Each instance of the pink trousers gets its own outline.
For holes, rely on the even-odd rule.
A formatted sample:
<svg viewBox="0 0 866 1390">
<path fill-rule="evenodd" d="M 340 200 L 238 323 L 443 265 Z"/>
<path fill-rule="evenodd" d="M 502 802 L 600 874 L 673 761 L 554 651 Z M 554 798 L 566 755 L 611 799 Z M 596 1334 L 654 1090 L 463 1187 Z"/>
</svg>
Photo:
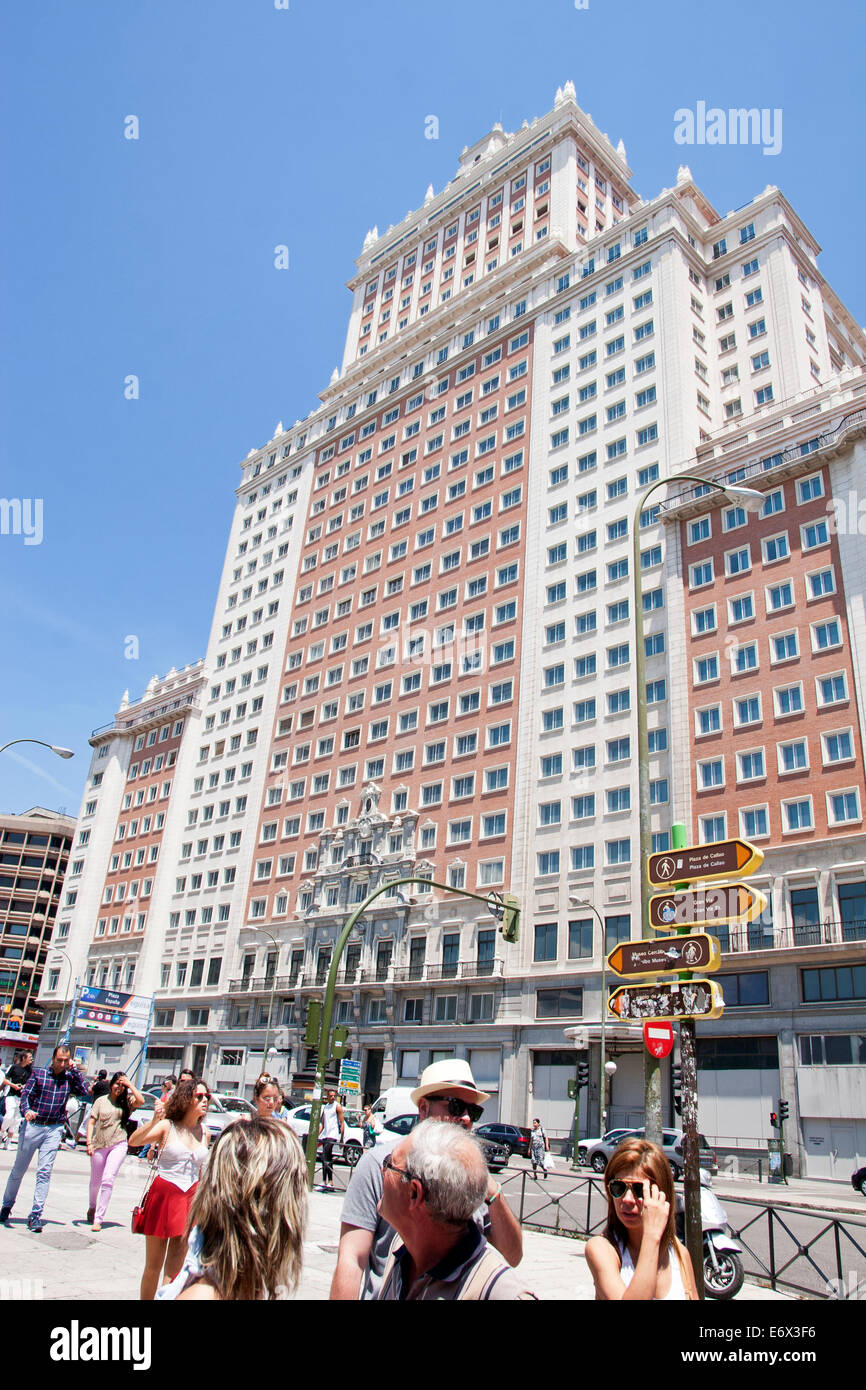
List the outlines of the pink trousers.
<svg viewBox="0 0 866 1390">
<path fill-rule="evenodd" d="M 95 1208 L 95 1220 L 102 1223 L 106 1213 L 111 1196 L 115 1179 L 127 1152 L 127 1142 L 124 1140 L 110 1147 L 95 1150 L 91 1158 L 91 1172 L 89 1194 L 89 1206 Z"/>
</svg>

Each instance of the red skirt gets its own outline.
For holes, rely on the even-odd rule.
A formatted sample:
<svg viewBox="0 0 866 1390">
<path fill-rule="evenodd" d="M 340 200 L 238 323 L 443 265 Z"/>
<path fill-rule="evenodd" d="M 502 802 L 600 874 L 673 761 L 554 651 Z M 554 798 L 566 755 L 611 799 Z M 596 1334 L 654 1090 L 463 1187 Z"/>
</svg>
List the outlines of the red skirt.
<svg viewBox="0 0 866 1390">
<path fill-rule="evenodd" d="M 186 1232 L 189 1213 L 197 1185 L 193 1185 L 188 1191 L 183 1191 L 175 1185 L 158 1175 L 152 1183 L 145 1200 L 143 1222 L 141 1233 L 166 1239 L 183 1236 Z"/>
</svg>

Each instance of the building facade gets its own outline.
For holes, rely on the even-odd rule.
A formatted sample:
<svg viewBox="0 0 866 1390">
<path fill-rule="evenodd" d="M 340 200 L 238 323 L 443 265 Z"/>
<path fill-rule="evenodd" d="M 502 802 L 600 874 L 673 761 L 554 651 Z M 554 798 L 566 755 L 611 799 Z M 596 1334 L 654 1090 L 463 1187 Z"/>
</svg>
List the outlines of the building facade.
<svg viewBox="0 0 866 1390">
<path fill-rule="evenodd" d="M 58 910 L 69 910 L 74 904 L 74 892 L 64 885 L 75 822 L 74 818 L 36 806 L 25 813 L 0 816 L 0 1064 L 11 1063 L 16 1049 L 29 1042 L 31 1046 L 42 1025 L 44 1008 L 39 999 L 49 944 L 55 938 L 55 926 Z M 58 965 L 56 982 L 53 967 L 48 981 L 59 984 L 60 972 Z"/>
<path fill-rule="evenodd" d="M 718 527 L 694 543 L 658 499 L 642 509 L 639 498 L 657 481 L 689 466 L 730 471 L 739 448 L 751 468 L 764 435 L 787 451 L 805 412 L 858 396 L 866 340 L 817 268 L 818 246 L 779 190 L 770 187 L 736 213 L 720 216 L 681 167 L 675 186 L 646 201 L 634 192 L 622 142 L 615 148 L 581 109 L 569 82 L 548 114 L 510 135 L 498 127 L 462 154 L 455 179 L 397 226 L 368 234 L 350 284 L 352 305 L 343 357 L 316 410 L 245 459 L 210 638 L 190 710 L 153 892 L 160 897 L 135 970 L 136 991 L 158 994 L 149 1067 L 192 1061 L 218 1089 L 244 1089 L 264 1065 L 303 1088 L 312 1071 L 302 1035 L 306 1002 L 321 991 L 346 914 L 389 879 L 416 880 L 375 900 L 341 962 L 336 1007 L 362 1065 L 362 1091 L 413 1081 L 428 1062 L 458 1052 L 493 1096 L 487 1111 L 520 1124 L 539 1113 L 550 1131 L 568 1131 L 574 1055 L 562 1029 L 585 1022 L 597 1051 L 603 952 L 640 933 L 636 702 L 649 707 L 653 848 L 666 849 L 674 819 L 712 837 L 735 812 L 692 781 L 691 590 L 681 579 L 704 543 L 723 545 Z M 642 1046 L 626 1027 L 610 1027 L 617 1064 L 608 1122 L 641 1123 Z M 459 894 L 514 891 L 524 908 L 521 944 L 505 947 L 488 906 Z M 99 919 L 92 903 L 69 922 L 93 968 Z M 600 1121 L 596 1086 L 582 1096 L 582 1130 Z M 859 759 L 859 708 L 851 645 L 852 748 Z M 635 641 L 647 655 L 646 690 L 635 689 Z M 859 553 L 850 545 L 851 594 L 862 593 Z M 774 938 L 768 971 L 793 969 Z M 760 1142 L 756 1123 L 717 1133 Z M 638 575 L 632 570 L 632 516 L 639 532 Z M 827 795 L 850 790 L 828 767 Z M 735 634 L 726 661 L 743 661 Z"/>
</svg>

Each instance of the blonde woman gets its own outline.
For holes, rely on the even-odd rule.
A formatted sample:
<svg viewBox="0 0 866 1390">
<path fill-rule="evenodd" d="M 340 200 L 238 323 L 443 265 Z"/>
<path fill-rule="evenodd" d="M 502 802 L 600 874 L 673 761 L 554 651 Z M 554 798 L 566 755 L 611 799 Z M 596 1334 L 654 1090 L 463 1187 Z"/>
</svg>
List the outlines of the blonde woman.
<svg viewBox="0 0 866 1390">
<path fill-rule="evenodd" d="M 190 1216 L 192 1226 L 186 1263 L 174 1283 L 160 1291 L 159 1298 L 183 1301 L 258 1300 L 290 1297 L 300 1277 L 307 1208 L 306 1165 L 299 1140 L 287 1126 L 272 1118 L 252 1117 L 226 1127 L 213 1146 L 209 1162 L 196 1193 Z"/>
<path fill-rule="evenodd" d="M 640 1138 L 626 1139 L 613 1153 L 603 1174 L 608 1197 L 608 1218 L 603 1235 L 590 1238 L 585 1249 L 587 1263 L 595 1281 L 596 1300 L 627 1301 L 678 1301 L 698 1298 L 692 1264 L 687 1250 L 676 1238 L 673 1176 L 667 1158 L 658 1146 Z"/>
</svg>

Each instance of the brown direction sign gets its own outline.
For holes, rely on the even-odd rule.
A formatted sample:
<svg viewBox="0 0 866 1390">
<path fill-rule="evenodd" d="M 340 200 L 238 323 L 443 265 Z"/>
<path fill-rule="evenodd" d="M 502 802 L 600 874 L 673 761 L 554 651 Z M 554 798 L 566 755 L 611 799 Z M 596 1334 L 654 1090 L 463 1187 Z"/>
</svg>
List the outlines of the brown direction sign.
<svg viewBox="0 0 866 1390">
<path fill-rule="evenodd" d="M 648 876 L 651 883 L 661 886 L 706 879 L 727 878 L 755 871 L 763 861 L 763 851 L 744 840 L 735 839 L 697 846 L 693 846 L 650 855 L 648 863 Z"/>
<path fill-rule="evenodd" d="M 693 889 L 652 896 L 649 901 L 649 923 L 656 930 L 667 930 L 674 927 L 714 925 L 735 921 L 751 922 L 762 914 L 767 905 L 767 896 L 746 883 L 716 884 L 704 890 Z"/>
<path fill-rule="evenodd" d="M 713 971 L 719 968 L 721 961 L 721 949 L 717 938 L 704 934 L 696 934 L 623 943 L 617 946 L 607 957 L 608 966 L 616 974 L 622 977 L 657 975 L 681 971 Z"/>
<path fill-rule="evenodd" d="M 698 979 L 686 982 L 659 982 L 654 984 L 622 986 L 612 993 L 608 1000 L 608 1011 L 621 1020 L 636 1020 L 643 1021 L 661 1019 L 694 1018 L 711 1019 L 720 1017 L 724 1008 L 724 1000 L 721 988 L 716 981 Z"/>
</svg>

